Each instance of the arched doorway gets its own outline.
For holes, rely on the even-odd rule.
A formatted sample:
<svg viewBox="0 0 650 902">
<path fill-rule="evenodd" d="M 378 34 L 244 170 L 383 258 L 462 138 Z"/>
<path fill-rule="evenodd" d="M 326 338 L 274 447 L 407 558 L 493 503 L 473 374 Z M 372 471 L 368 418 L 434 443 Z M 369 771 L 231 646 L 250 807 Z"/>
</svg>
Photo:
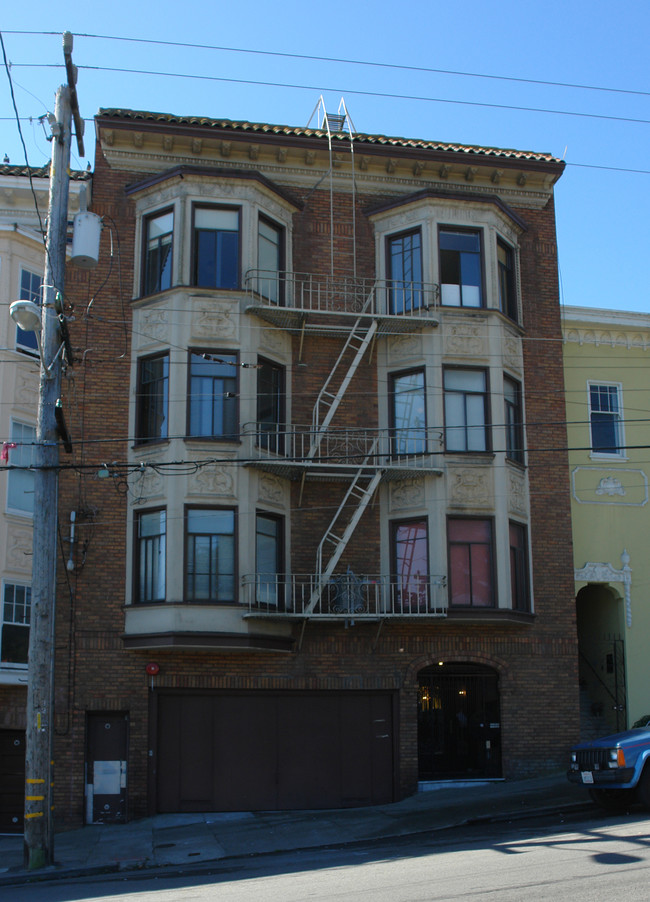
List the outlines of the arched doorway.
<svg viewBox="0 0 650 902">
<path fill-rule="evenodd" d="M 581 691 L 581 738 L 590 739 L 598 735 L 625 730 L 627 721 L 625 645 L 624 640 L 624 609 L 622 597 L 610 585 L 591 583 L 579 590 L 576 598 L 577 628 L 579 651 L 579 680 Z"/>
<path fill-rule="evenodd" d="M 472 779 L 501 777 L 500 710 L 498 676 L 496 671 L 486 666 L 468 663 L 444 663 L 427 668 L 419 672 L 418 715 L 418 758 L 419 780 Z"/>
</svg>

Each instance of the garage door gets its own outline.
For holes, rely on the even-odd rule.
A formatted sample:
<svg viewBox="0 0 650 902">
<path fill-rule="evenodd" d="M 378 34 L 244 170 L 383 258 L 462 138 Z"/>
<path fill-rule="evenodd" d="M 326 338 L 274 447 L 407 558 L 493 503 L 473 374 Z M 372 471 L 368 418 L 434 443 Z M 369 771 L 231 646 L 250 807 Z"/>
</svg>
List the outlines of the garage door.
<svg viewBox="0 0 650 902">
<path fill-rule="evenodd" d="M 155 766 L 156 809 L 161 812 L 269 810 L 353 807 L 394 801 L 394 763 L 393 698 L 390 694 L 358 693 L 329 693 L 157 694 L 156 753 Z"/>
<path fill-rule="evenodd" d="M 23 829 L 25 781 L 25 732 L 18 730 L 0 730 L 0 833 L 16 832 L 21 833 Z"/>
</svg>

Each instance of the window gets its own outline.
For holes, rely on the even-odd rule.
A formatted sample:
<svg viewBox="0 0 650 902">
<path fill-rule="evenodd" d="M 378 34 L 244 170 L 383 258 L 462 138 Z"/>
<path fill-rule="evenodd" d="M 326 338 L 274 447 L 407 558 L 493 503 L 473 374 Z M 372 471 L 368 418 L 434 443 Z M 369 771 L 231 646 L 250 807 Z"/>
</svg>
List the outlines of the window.
<svg viewBox="0 0 650 902">
<path fill-rule="evenodd" d="M 617 455 L 622 456 L 624 447 L 622 410 L 620 385 L 589 383 L 589 392 L 591 442 L 592 452 L 598 454 Z"/>
<path fill-rule="evenodd" d="M 283 567 L 283 523 L 282 518 L 268 514 L 258 513 L 256 519 L 256 600 L 258 604 L 277 606 L 283 595 L 283 587 L 281 582 Z"/>
<path fill-rule="evenodd" d="M 450 452 L 479 452 L 488 450 L 488 440 L 487 373 L 481 370 L 449 368 L 444 370 L 445 442 L 446 450 Z"/>
<path fill-rule="evenodd" d="M 194 207 L 193 284 L 197 286 L 236 290 L 239 286 L 239 210 L 235 208 Z"/>
<path fill-rule="evenodd" d="M 20 299 L 32 301 L 40 307 L 42 302 L 42 276 L 22 268 L 21 274 Z M 25 353 L 38 357 L 38 347 L 36 335 L 35 331 L 25 331 L 16 325 L 16 349 Z"/>
<path fill-rule="evenodd" d="M 201 602 L 220 602 L 233 603 L 235 599 L 235 511 L 226 509 L 193 509 L 186 510 L 186 597 L 188 601 Z"/>
<path fill-rule="evenodd" d="M 258 445 L 265 450 L 281 454 L 284 452 L 285 408 L 285 379 L 284 368 L 269 361 L 259 358 L 257 374 L 257 413 Z"/>
<path fill-rule="evenodd" d="M 419 454 L 426 452 L 425 378 L 423 369 L 406 373 L 395 374 L 390 377 L 391 417 L 391 456 Z"/>
<path fill-rule="evenodd" d="M 485 519 L 471 519 L 449 518 L 448 523 L 450 605 L 455 606 L 489 607 L 494 606 L 492 521 Z"/>
<path fill-rule="evenodd" d="M 4 587 L 1 627 L 0 652 L 0 660 L 2 664 L 14 664 L 26 665 L 28 661 L 29 629 L 31 604 L 31 587 L 6 583 Z"/>
<path fill-rule="evenodd" d="M 510 578 L 511 606 L 513 610 L 530 611 L 530 603 L 528 569 L 527 539 L 525 526 L 510 521 L 509 528 L 510 556 Z"/>
<path fill-rule="evenodd" d="M 397 314 L 408 313 L 422 306 L 423 301 L 421 235 L 419 229 L 387 238 L 388 249 L 389 297 L 389 310 L 391 314 Z"/>
<path fill-rule="evenodd" d="M 166 586 L 166 510 L 161 510 L 142 512 L 136 515 L 136 587 L 135 600 L 142 603 L 149 602 L 160 602 L 165 600 Z"/>
<path fill-rule="evenodd" d="M 504 375 L 504 413 L 506 436 L 506 456 L 512 460 L 523 464 L 524 460 L 523 443 L 523 420 L 521 390 L 520 384 Z"/>
<path fill-rule="evenodd" d="M 474 308 L 482 306 L 482 279 L 481 240 L 479 232 L 441 229 L 439 235 L 441 299 L 443 305 Z"/>
<path fill-rule="evenodd" d="M 138 363 L 138 388 L 136 418 L 136 441 L 141 442 L 152 442 L 168 438 L 168 401 L 169 359 L 168 354 L 164 354 L 140 359 Z"/>
<path fill-rule="evenodd" d="M 429 579 L 427 519 L 423 518 L 416 520 L 392 522 L 392 558 L 395 612 L 414 613 L 426 611 L 428 607 Z"/>
<path fill-rule="evenodd" d="M 500 240 L 497 240 L 498 289 L 499 309 L 513 320 L 518 321 L 518 313 L 515 283 L 514 254 L 513 249 Z"/>
<path fill-rule="evenodd" d="M 32 514 L 34 509 L 34 470 L 18 468 L 33 466 L 34 446 L 36 439 L 36 431 L 34 427 L 12 420 L 11 427 L 11 442 L 18 446 L 10 450 L 10 463 L 11 467 L 7 475 L 7 508 L 12 511 L 18 511 L 23 513 Z"/>
<path fill-rule="evenodd" d="M 238 439 L 237 374 L 237 354 L 202 353 L 194 351 L 190 353 L 189 435 L 196 437 L 223 438 Z"/>
<path fill-rule="evenodd" d="M 146 218 L 145 222 L 143 280 L 142 290 L 144 295 L 160 292 L 171 287 L 172 274 L 173 244 L 173 211 L 168 211 Z"/>
<path fill-rule="evenodd" d="M 282 278 L 283 262 L 283 232 L 282 228 L 269 220 L 260 216 L 258 224 L 258 293 L 275 304 L 282 300 L 283 288 Z"/>
</svg>

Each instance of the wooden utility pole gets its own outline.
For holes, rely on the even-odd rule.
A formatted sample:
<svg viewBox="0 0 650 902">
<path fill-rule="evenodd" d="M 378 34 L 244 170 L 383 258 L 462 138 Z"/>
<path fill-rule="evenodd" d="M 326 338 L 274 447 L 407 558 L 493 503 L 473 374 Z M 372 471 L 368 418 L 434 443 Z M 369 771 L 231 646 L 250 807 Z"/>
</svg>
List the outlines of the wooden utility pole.
<svg viewBox="0 0 650 902">
<path fill-rule="evenodd" d="M 39 400 L 34 460 L 35 466 L 33 532 L 32 596 L 30 624 L 26 738 L 25 842 L 25 866 L 31 869 L 53 864 L 54 843 L 53 826 L 53 769 L 55 618 L 57 541 L 58 474 L 59 452 L 55 409 L 61 388 L 61 368 L 59 315 L 62 311 L 65 272 L 72 120 L 74 114 L 80 142 L 79 116 L 74 83 L 77 74 L 71 62 L 72 34 L 63 35 L 63 46 L 69 84 L 57 90 L 54 120 L 51 124 L 53 134 L 48 216 L 41 319 L 41 356 Z"/>
</svg>

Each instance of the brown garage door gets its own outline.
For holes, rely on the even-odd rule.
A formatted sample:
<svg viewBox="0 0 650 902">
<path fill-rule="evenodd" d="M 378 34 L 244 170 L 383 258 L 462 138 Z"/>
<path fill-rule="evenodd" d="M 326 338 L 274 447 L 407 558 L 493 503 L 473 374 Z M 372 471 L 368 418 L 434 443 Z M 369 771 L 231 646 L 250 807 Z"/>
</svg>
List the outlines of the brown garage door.
<svg viewBox="0 0 650 902">
<path fill-rule="evenodd" d="M 351 807 L 394 801 L 394 764 L 393 697 L 386 693 L 333 693 L 157 694 L 157 706 L 155 774 L 156 808 L 159 812 L 194 811 L 270 810 Z"/>
<path fill-rule="evenodd" d="M 25 732 L 18 730 L 0 730 L 0 833 L 23 832 L 25 778 Z"/>
</svg>

